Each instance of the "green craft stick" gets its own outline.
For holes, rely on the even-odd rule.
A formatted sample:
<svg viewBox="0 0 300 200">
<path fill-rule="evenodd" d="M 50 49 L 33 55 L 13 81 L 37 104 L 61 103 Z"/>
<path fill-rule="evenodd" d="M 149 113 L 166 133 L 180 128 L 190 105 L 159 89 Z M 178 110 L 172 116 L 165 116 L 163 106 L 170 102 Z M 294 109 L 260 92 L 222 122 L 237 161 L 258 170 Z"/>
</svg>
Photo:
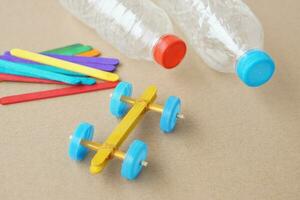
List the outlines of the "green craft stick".
<svg viewBox="0 0 300 200">
<path fill-rule="evenodd" d="M 68 49 L 71 49 L 83 46 L 85 46 L 79 43 L 75 43 L 77 44 L 73 44 L 57 48 L 49 50 L 47 50 L 40 53 L 49 53 L 53 52 L 57 53 L 62 52 L 62 53 L 66 51 L 68 51 Z"/>
<path fill-rule="evenodd" d="M 93 49 L 93 47 L 87 45 L 77 44 L 72 44 L 74 45 L 70 45 L 63 47 L 55 49 L 49 50 L 42 52 L 43 53 L 51 53 L 55 54 L 68 55 L 72 56 L 75 55 L 89 51 Z"/>
</svg>

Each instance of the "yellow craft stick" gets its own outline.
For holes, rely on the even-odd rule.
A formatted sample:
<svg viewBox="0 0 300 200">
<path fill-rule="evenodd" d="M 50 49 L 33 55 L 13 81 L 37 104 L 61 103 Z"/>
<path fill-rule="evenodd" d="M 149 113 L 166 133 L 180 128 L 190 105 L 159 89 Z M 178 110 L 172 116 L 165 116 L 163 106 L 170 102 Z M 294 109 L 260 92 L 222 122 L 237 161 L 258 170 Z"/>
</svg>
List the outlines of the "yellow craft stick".
<svg viewBox="0 0 300 200">
<path fill-rule="evenodd" d="M 19 49 L 12 49 L 10 52 L 13 56 L 37 62 L 42 64 L 49 65 L 67 70 L 76 72 L 90 76 L 96 78 L 108 81 L 115 81 L 119 80 L 119 76 L 117 74 L 100 70 L 92 68 L 66 61 L 39 54 Z"/>
<path fill-rule="evenodd" d="M 157 89 L 155 86 L 149 86 L 144 92 L 129 111 L 119 124 L 109 136 L 97 152 L 93 158 L 91 162 L 90 171 L 93 174 L 100 173 L 103 169 L 112 153 L 119 148 L 124 141 L 137 124 L 138 122 L 144 115 L 148 105 L 154 103 L 152 102 L 156 99 Z"/>
<path fill-rule="evenodd" d="M 96 57 L 101 55 L 101 52 L 99 50 L 95 49 L 92 50 L 78 54 L 76 55 L 79 56 L 92 57 Z"/>
</svg>

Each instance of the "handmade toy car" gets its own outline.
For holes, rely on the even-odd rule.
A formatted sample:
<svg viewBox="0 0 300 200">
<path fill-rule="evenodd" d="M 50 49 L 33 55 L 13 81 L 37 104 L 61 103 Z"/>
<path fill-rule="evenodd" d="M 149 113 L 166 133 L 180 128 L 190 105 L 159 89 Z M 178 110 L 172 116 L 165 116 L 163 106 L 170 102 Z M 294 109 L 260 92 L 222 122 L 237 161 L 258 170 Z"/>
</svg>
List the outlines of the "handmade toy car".
<svg viewBox="0 0 300 200">
<path fill-rule="evenodd" d="M 183 118 L 183 116 L 180 112 L 181 102 L 179 98 L 174 96 L 169 97 L 164 106 L 153 103 L 157 96 L 157 88 L 153 86 L 148 87 L 138 99 L 131 98 L 132 90 L 132 86 L 130 83 L 120 82 L 115 89 L 111 97 L 110 108 L 111 113 L 118 118 L 124 117 L 105 141 L 101 144 L 92 141 L 94 129 L 93 126 L 87 123 L 81 123 L 77 128 L 71 138 L 69 149 L 69 156 L 74 160 L 82 160 L 86 155 L 89 150 L 97 151 L 91 162 L 90 171 L 93 174 L 100 173 L 104 168 L 110 159 L 115 157 L 123 160 L 121 171 L 121 175 L 128 180 L 132 180 L 136 178 L 142 170 L 143 166 L 147 166 L 148 162 L 146 160 L 148 152 L 148 147 L 142 140 L 134 140 L 129 147 L 126 153 L 119 150 L 120 147 L 125 140 L 138 123 L 139 121 L 146 112 L 151 110 L 162 114 L 160 122 L 160 129 L 165 133 L 171 133 L 174 129 L 178 118 Z M 131 109 L 129 109 L 129 105 L 132 105 Z"/>
</svg>

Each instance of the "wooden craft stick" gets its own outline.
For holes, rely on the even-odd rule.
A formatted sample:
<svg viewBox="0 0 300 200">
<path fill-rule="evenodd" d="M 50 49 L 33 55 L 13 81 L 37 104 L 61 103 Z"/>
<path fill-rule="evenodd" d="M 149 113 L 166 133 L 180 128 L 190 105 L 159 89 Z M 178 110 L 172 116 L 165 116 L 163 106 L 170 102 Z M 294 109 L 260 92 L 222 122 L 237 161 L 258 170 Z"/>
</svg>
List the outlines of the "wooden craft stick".
<svg viewBox="0 0 300 200">
<path fill-rule="evenodd" d="M 63 47 L 61 47 L 56 49 L 48 50 L 41 53 L 49 53 L 65 55 L 74 55 L 82 53 L 89 51 L 93 49 L 91 46 L 79 44 L 72 44 L 74 45 L 70 45 Z"/>
<path fill-rule="evenodd" d="M 18 63 L 11 62 L 3 60 L 0 59 L 0 73 L 25 76 L 37 78 L 43 78 L 62 82 L 75 85 L 80 83 L 81 81 L 79 77 L 71 76 L 69 76 L 48 71 L 46 71 L 34 68 Z"/>
<path fill-rule="evenodd" d="M 36 92 L 24 94 L 9 96 L 1 98 L 0 99 L 0 104 L 5 105 L 14 104 L 24 102 L 39 100 L 44 99 L 57 97 L 70 95 L 84 93 L 113 88 L 119 83 L 117 82 L 101 82 L 103 83 L 98 83 L 94 85 L 90 86 L 72 86 L 64 88 L 51 90 Z"/>
<path fill-rule="evenodd" d="M 45 54 L 48 56 L 63 60 L 93 68 L 102 70 L 107 71 L 113 71 L 117 68 L 115 67 L 117 66 L 109 64 L 105 64 L 105 59 L 102 61 L 103 63 L 88 62 L 90 57 L 76 56 L 69 56 L 57 54 Z M 79 73 L 66 70 L 51 66 L 47 65 L 42 65 L 39 63 L 24 59 L 16 57 L 11 55 L 10 52 L 5 52 L 0 58 L 1 59 L 13 62 L 27 64 L 35 66 L 39 68 L 43 68 L 44 70 L 51 71 L 58 73 L 75 76 L 86 76 Z"/>
<path fill-rule="evenodd" d="M 77 53 L 78 56 L 91 57 L 97 57 L 101 55 L 101 52 L 99 50 L 95 49 L 92 50 L 78 54 Z"/>
<path fill-rule="evenodd" d="M 40 54 L 27 51 L 19 49 L 14 49 L 10 51 L 11 54 L 17 57 L 30 60 L 44 64 L 49 65 L 76 72 L 80 73 L 96 78 L 108 81 L 115 81 L 119 80 L 119 76 L 117 74 L 91 68 L 81 65 L 54 58 Z"/>
<path fill-rule="evenodd" d="M 35 78 L 20 76 L 5 74 L 0 74 L 0 81 L 15 82 L 33 83 L 37 83 L 50 84 L 58 84 L 62 85 L 63 84 L 67 84 L 65 83 L 56 81 L 48 80 L 43 79 Z"/>
</svg>

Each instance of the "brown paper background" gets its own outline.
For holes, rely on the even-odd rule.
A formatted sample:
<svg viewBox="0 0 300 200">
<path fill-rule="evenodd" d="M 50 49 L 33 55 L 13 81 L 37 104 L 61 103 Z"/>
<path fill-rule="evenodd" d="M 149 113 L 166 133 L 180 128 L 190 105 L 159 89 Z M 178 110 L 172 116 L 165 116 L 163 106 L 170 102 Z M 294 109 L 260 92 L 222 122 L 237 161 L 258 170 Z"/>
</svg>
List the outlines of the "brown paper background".
<svg viewBox="0 0 300 200">
<path fill-rule="evenodd" d="M 94 176 L 89 174 L 89 162 L 92 154 L 81 163 L 75 163 L 68 158 L 68 137 L 80 121 L 88 121 L 96 126 L 95 140 L 102 142 L 118 122 L 109 112 L 109 96 L 111 90 L 0 107 L 0 199 L 6 200 L 19 199 L 27 200 L 38 199 L 87 199 L 91 200 L 102 199 L 192 199 L 215 200 L 300 200 L 300 44 L 300 2 L 296 0 L 247 0 L 247 2 L 263 23 L 265 30 L 265 47 L 273 56 L 277 64 L 276 74 L 271 82 L 261 88 L 255 89 L 246 87 L 233 75 L 227 75 L 216 72 L 208 68 L 190 47 L 185 61 L 175 70 L 167 71 L 152 63 L 128 59 L 98 37 L 95 32 L 89 29 L 73 18 L 54 0 L 1 0 L 0 9 L 0 52 L 16 47 L 36 51 L 40 51 L 78 42 L 89 44 L 102 50 L 104 56 L 119 57 L 122 63 L 118 71 L 122 79 L 134 83 L 134 96 L 138 96 L 149 84 L 155 84 L 159 87 L 158 103 L 163 103 L 170 94 L 182 97 L 183 109 L 186 119 L 180 122 L 174 134 L 164 136 L 159 129 L 159 114 L 149 112 L 122 147 L 125 151 L 130 141 L 135 138 L 143 139 L 149 146 L 149 165 L 135 182 L 129 182 L 121 178 L 120 173 L 121 164 L 118 160 L 111 161 L 102 174 Z M 1 96 L 58 88 L 63 86 L 11 83 L 0 83 L 0 92 Z"/>
</svg>

